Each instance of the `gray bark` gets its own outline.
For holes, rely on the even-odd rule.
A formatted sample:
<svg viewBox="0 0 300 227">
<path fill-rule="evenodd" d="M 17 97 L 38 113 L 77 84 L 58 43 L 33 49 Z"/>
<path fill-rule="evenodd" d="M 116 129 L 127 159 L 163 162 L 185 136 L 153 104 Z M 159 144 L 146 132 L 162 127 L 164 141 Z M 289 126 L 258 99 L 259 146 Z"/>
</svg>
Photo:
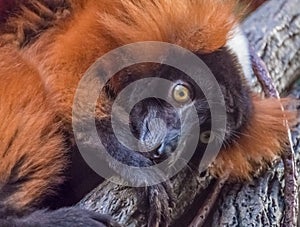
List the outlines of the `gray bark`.
<svg viewBox="0 0 300 227">
<path fill-rule="evenodd" d="M 287 92 L 300 74 L 300 0 L 272 0 L 265 4 L 249 16 L 243 23 L 243 28 L 251 43 L 265 62 L 278 90 L 282 93 Z M 270 168 L 259 177 L 255 178 L 253 182 L 247 183 L 226 184 L 218 200 L 210 220 L 210 225 L 215 226 L 280 226 L 284 216 L 284 197 L 283 193 L 284 183 L 284 168 L 282 160 L 277 160 Z M 142 189 L 138 189 L 121 186 L 105 181 L 84 198 L 79 204 L 79 206 L 99 212 L 112 215 L 115 220 L 127 226 L 145 226 L 147 222 L 147 206 L 140 193 Z M 171 181 L 178 199 L 172 213 L 172 220 L 179 219 L 174 226 L 185 226 L 193 219 L 203 200 L 214 183 L 212 177 L 208 175 L 203 176 L 193 173 L 188 169 L 184 169 Z M 300 172 L 300 123 L 293 128 L 293 137 L 296 154 L 297 171 Z M 261 91 L 257 81 L 254 76 L 250 79 L 254 90 Z M 300 99 L 300 85 L 294 87 L 292 94 Z"/>
<path fill-rule="evenodd" d="M 276 86 L 280 93 L 285 92 L 296 79 L 300 73 L 300 15 L 300 0 L 290 0 L 286 1 L 282 0 L 271 0 L 258 9 L 247 18 L 243 24 L 243 29 L 252 45 L 256 49 L 258 54 L 265 61 Z M 260 87 L 254 75 L 251 79 L 252 84 L 256 91 L 262 92 L 261 91 Z"/>
<path fill-rule="evenodd" d="M 275 85 L 281 93 L 286 92 L 294 81 L 299 78 L 300 72 L 300 0 L 273 0 L 261 7 L 244 22 L 243 27 L 251 43 L 256 49 L 258 53 L 265 61 Z M 284 167 L 281 159 L 280 161 L 267 171 L 263 176 L 256 179 L 250 183 L 243 184 L 227 185 L 222 192 L 214 218 L 213 226 L 280 226 L 283 220 L 284 214 L 284 201 L 283 197 L 284 179 Z M 293 140 L 296 156 L 297 171 L 299 172 L 300 152 L 299 139 L 300 127 L 298 123 L 293 129 Z M 254 75 L 251 80 L 256 92 L 261 90 Z M 292 93 L 295 97 L 299 98 L 300 86 L 294 86 Z M 298 176 L 298 184 L 300 179 Z"/>
</svg>

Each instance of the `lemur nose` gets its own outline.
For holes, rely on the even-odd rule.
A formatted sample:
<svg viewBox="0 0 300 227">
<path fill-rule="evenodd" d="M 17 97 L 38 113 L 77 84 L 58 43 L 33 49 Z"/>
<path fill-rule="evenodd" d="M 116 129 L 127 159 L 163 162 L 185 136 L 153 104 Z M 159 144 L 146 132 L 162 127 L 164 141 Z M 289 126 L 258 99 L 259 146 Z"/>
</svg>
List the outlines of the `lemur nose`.
<svg viewBox="0 0 300 227">
<path fill-rule="evenodd" d="M 158 159 L 160 159 L 169 155 L 172 151 L 172 150 L 171 146 L 165 143 L 162 143 L 155 151 L 153 155 L 153 158 Z"/>
<path fill-rule="evenodd" d="M 157 159 L 161 157 L 164 152 L 164 149 L 165 145 L 163 144 L 161 144 L 155 151 L 153 155 L 153 158 Z"/>
</svg>

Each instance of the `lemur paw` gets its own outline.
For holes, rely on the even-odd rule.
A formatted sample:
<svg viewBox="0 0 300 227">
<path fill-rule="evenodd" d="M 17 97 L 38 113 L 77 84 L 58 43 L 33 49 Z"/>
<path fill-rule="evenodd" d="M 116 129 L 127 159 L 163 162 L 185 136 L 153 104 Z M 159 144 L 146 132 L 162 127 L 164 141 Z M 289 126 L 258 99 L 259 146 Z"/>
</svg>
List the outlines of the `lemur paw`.
<svg viewBox="0 0 300 227">
<path fill-rule="evenodd" d="M 49 227 L 55 227 L 59 226 L 68 227 L 119 227 L 121 226 L 114 221 L 107 215 L 100 214 L 90 211 L 74 207 L 67 208 L 63 208 L 56 210 L 52 211 L 40 210 L 34 212 L 27 216 L 18 219 L 14 218 L 7 219 L 3 221 L 3 226 L 25 227 L 40 227 L 44 226 Z"/>
</svg>

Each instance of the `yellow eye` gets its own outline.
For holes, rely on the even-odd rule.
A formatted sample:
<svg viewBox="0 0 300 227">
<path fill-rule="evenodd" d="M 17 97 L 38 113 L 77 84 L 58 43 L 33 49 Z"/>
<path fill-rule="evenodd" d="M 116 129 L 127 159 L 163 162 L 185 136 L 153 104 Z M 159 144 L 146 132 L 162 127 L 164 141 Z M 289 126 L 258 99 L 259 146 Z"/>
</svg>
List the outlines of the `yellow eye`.
<svg viewBox="0 0 300 227">
<path fill-rule="evenodd" d="M 214 133 L 210 131 L 206 131 L 200 134 L 200 141 L 204 144 L 208 144 L 214 141 L 215 137 Z"/>
<path fill-rule="evenodd" d="M 173 90 L 173 97 L 175 101 L 181 103 L 185 103 L 189 101 L 191 99 L 190 95 L 190 91 L 189 90 L 186 86 L 182 85 L 176 85 Z"/>
</svg>

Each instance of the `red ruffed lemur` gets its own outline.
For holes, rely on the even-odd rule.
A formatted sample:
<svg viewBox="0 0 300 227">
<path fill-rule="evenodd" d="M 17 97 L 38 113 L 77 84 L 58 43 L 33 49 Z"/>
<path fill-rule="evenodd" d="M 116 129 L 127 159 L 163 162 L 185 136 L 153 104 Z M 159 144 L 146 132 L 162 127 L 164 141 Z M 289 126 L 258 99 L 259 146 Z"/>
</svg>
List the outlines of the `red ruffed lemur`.
<svg viewBox="0 0 300 227">
<path fill-rule="evenodd" d="M 251 91 L 245 78 L 252 74 L 247 42 L 239 27 L 239 21 L 242 16 L 240 2 L 236 0 L 121 0 L 114 1 L 104 0 L 0 0 L 0 161 L 0 226 L 96 226 L 115 225 L 109 217 L 70 206 L 77 202 L 90 190 L 103 180 L 85 164 L 77 150 L 72 129 L 72 109 L 75 92 L 79 82 L 88 68 L 99 58 L 109 51 L 127 44 L 143 41 L 157 41 L 170 43 L 183 47 L 197 55 L 209 68 L 218 82 L 225 99 L 227 122 L 223 144 L 220 152 L 209 171 L 217 177 L 221 177 L 225 173 L 229 173 L 232 179 L 249 179 L 257 166 L 263 166 L 282 152 L 286 130 L 283 124 L 283 115 L 278 101 L 271 99 L 263 99 Z M 112 131 L 110 112 L 112 104 L 119 93 L 130 83 L 142 78 L 155 77 L 168 79 L 172 85 L 166 89 L 164 94 L 180 104 L 180 108 L 189 105 L 195 106 L 199 117 L 198 121 L 202 129 L 195 153 L 200 154 L 207 144 L 214 142 L 210 129 L 211 125 L 210 110 L 204 95 L 195 82 L 181 71 L 167 65 L 161 64 L 137 64 L 122 70 L 109 80 L 98 99 L 95 120 L 98 132 L 104 145 L 112 156 L 125 164 L 137 167 L 148 167 L 167 157 L 174 155 L 180 133 L 180 121 L 175 109 L 167 103 L 156 98 L 149 98 L 142 101 L 134 107 L 130 114 L 132 132 L 142 142 L 147 143 L 159 140 L 160 147 L 146 154 L 128 149 L 117 141 Z M 149 186 L 144 196 L 149 200 L 149 226 L 169 226 L 168 207 L 172 199 L 168 183 Z M 149 131 L 148 122 L 157 118 L 164 120 L 168 131 L 164 137 L 158 139 Z M 118 167 L 108 162 L 109 167 L 113 169 Z M 134 88 L 142 93 L 145 88 Z M 162 207 L 161 212 L 154 209 L 158 206 Z M 194 122 L 188 122 L 194 127 Z"/>
</svg>

